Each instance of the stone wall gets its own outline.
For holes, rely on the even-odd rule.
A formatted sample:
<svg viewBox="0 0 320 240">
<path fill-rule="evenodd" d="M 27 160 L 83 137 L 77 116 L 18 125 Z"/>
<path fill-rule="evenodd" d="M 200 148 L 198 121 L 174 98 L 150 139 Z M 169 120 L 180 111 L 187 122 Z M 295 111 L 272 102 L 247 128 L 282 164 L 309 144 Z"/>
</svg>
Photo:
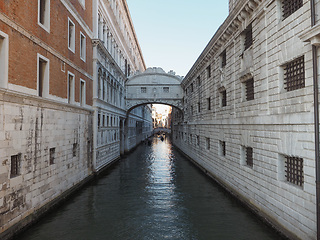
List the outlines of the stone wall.
<svg viewBox="0 0 320 240">
<path fill-rule="evenodd" d="M 294 239 L 316 239 L 315 175 L 313 101 L 312 56 L 310 43 L 301 40 L 301 36 L 310 26 L 310 1 L 303 1 L 303 5 L 286 18 L 282 16 L 282 1 L 241 1 L 228 17 L 182 82 L 185 91 L 184 118 L 177 119 L 177 112 L 172 112 L 175 117 L 173 137 L 174 144 L 195 161 L 219 181 L 262 215 L 266 217 L 287 235 Z M 285 77 L 286 65 L 303 56 L 304 85 L 289 92 Z M 287 180 L 286 156 L 302 159 L 302 181 L 300 185 Z M 253 78 L 253 99 L 248 99 L 247 81 Z M 247 33 L 252 31 L 252 44 L 245 48 Z M 252 149 L 252 163 L 248 163 L 248 153 Z"/>
<path fill-rule="evenodd" d="M 32 221 L 31 215 L 49 203 L 54 201 L 92 174 L 92 112 L 57 102 L 53 102 L 42 98 L 28 96 L 14 92 L 0 90 L 0 164 L 0 211 L 1 215 L 0 222 L 0 237 L 9 228 L 19 223 L 15 231 Z M 15 156 L 18 156 L 16 171 L 13 168 Z"/>
</svg>

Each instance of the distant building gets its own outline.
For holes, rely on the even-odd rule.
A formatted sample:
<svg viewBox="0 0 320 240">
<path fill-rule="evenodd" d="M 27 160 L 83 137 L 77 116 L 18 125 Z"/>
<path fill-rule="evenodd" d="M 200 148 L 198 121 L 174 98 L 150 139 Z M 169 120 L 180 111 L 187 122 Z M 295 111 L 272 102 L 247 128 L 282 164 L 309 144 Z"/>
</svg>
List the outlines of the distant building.
<svg viewBox="0 0 320 240">
<path fill-rule="evenodd" d="M 94 160 L 95 171 L 98 171 L 120 157 L 120 154 L 130 150 L 151 134 L 152 128 L 151 109 L 149 105 L 141 106 L 136 108 L 131 111 L 126 122 L 125 121 L 127 116 L 125 100 L 125 85 L 127 78 L 137 72 L 142 72 L 146 69 L 141 50 L 133 26 L 126 1 L 114 0 L 100 1 L 93 2 L 94 14 L 93 18 L 94 30 L 93 48 L 94 68 L 94 96 L 93 100 L 94 108 Z"/>
</svg>

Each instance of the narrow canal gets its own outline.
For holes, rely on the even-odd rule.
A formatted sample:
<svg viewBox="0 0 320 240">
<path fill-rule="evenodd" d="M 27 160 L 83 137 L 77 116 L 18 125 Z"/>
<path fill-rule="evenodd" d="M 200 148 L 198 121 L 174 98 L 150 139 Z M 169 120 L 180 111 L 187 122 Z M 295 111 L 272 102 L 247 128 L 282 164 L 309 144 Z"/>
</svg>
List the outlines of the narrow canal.
<svg viewBox="0 0 320 240">
<path fill-rule="evenodd" d="M 58 209 L 47 215 L 37 224 L 16 238 L 20 240 L 89 240 L 93 239 L 102 240 L 161 240 L 165 239 L 188 240 L 245 240 L 268 240 L 282 239 L 273 230 L 267 227 L 237 202 L 173 148 L 169 140 L 165 139 L 162 143 L 161 139 L 154 138 L 151 146 L 141 145 L 132 153 L 120 161 L 105 173 L 74 196 Z"/>
</svg>

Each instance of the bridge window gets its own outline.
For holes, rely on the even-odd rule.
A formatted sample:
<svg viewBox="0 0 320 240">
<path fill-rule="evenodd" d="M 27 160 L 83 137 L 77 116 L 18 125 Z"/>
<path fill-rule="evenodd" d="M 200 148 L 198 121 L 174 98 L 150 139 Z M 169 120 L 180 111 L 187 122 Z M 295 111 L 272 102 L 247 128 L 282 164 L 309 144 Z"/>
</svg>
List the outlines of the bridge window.
<svg viewBox="0 0 320 240">
<path fill-rule="evenodd" d="M 284 20 L 286 18 L 303 6 L 303 0 L 283 0 L 282 3 L 282 12 Z"/>
<path fill-rule="evenodd" d="M 169 87 L 163 87 L 163 92 L 165 93 L 169 93 Z"/>
<path fill-rule="evenodd" d="M 304 88 L 305 86 L 305 77 L 304 56 L 302 56 L 284 65 L 283 69 L 284 71 L 284 81 L 285 89 L 288 91 L 292 91 L 298 89 Z"/>
<path fill-rule="evenodd" d="M 146 93 L 147 92 L 147 88 L 145 87 L 141 87 L 141 93 Z"/>
<path fill-rule="evenodd" d="M 11 165 L 10 178 L 13 178 L 18 176 L 22 173 L 20 173 L 21 165 L 21 153 L 19 153 L 19 154 L 11 156 Z"/>
</svg>

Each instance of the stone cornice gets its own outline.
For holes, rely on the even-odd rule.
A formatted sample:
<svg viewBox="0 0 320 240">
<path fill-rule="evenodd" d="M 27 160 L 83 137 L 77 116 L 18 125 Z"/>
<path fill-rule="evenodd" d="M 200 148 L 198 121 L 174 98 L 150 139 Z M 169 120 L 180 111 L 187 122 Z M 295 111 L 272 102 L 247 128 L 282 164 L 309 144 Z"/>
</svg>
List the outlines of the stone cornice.
<svg viewBox="0 0 320 240">
<path fill-rule="evenodd" d="M 103 43 L 100 39 L 93 39 L 92 41 L 93 47 L 96 47 L 106 55 L 110 61 L 112 65 L 120 74 L 123 78 L 125 80 L 127 78 L 121 69 L 111 55 L 105 47 Z"/>
<path fill-rule="evenodd" d="M 305 42 L 309 42 L 313 45 L 318 46 L 320 46 L 320 24 L 318 24 L 313 27 L 311 27 L 306 30 L 301 34 L 299 36 L 300 39 Z"/>
<path fill-rule="evenodd" d="M 232 11 L 221 26 L 219 28 L 209 42 L 190 70 L 187 74 L 182 82 L 183 86 L 185 83 L 184 82 L 191 78 L 199 71 L 203 68 L 203 66 L 212 56 L 216 55 L 217 52 L 221 51 L 220 48 L 225 45 L 228 40 L 245 22 L 253 13 L 257 8 L 262 1 L 263 0 L 243 0 L 239 1 L 237 5 Z"/>
</svg>

